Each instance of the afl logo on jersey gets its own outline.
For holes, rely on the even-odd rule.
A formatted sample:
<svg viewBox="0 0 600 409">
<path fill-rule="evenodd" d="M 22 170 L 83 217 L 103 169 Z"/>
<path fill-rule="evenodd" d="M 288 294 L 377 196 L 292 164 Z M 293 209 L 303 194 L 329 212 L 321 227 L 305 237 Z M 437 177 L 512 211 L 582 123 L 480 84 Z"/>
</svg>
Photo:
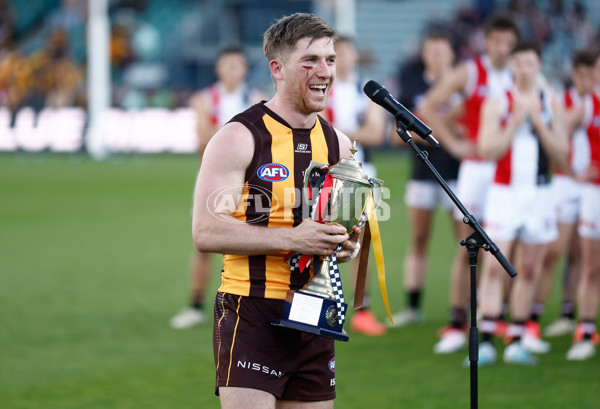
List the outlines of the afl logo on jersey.
<svg viewBox="0 0 600 409">
<path fill-rule="evenodd" d="M 289 175 L 289 171 L 288 168 L 281 164 L 275 163 L 270 163 L 264 165 L 260 167 L 257 173 L 259 177 L 263 180 L 273 182 L 279 182 L 287 179 Z"/>
<path fill-rule="evenodd" d="M 335 357 L 331 359 L 328 364 L 329 369 L 331 372 L 335 372 Z"/>
</svg>

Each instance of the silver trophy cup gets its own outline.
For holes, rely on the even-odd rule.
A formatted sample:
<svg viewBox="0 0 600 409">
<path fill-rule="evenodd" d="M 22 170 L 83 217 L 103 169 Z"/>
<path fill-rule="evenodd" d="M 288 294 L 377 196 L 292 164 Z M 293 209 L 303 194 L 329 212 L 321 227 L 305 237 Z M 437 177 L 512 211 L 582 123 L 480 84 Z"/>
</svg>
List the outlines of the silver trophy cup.
<svg viewBox="0 0 600 409">
<path fill-rule="evenodd" d="M 350 338 L 343 330 L 344 321 L 339 319 L 338 302 L 330 277 L 330 271 L 332 260 L 331 256 L 323 256 L 321 260 L 320 267 L 309 281 L 299 291 L 289 291 L 283 310 L 282 318 L 274 320 L 273 324 L 330 337 L 339 340 L 346 341 Z M 330 167 L 327 173 L 331 178 L 331 186 L 327 200 L 326 205 L 321 207 L 323 214 L 317 219 L 325 223 L 337 223 L 345 227 L 350 235 L 353 231 L 354 226 L 362 227 L 366 220 L 365 213 L 365 207 L 370 194 L 377 205 L 381 197 L 382 180 L 369 177 L 362 168 L 362 164 L 355 159 L 356 145 L 356 140 L 351 149 L 351 158 L 343 158 L 336 164 Z M 304 193 L 313 188 L 309 181 L 314 170 L 326 168 L 326 165 L 312 161 L 305 173 L 304 184 Z M 347 304 L 343 303 L 343 310 L 347 310 Z M 307 194 L 304 200 L 309 201 Z"/>
</svg>

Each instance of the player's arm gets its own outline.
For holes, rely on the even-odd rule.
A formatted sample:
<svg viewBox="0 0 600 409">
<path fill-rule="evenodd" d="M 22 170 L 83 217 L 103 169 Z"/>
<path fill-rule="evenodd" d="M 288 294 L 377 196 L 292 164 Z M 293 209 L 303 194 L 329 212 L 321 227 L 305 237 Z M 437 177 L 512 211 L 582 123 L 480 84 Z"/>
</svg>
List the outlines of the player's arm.
<svg viewBox="0 0 600 409">
<path fill-rule="evenodd" d="M 359 144 L 365 147 L 374 146 L 378 146 L 382 144 L 385 138 L 385 119 L 383 109 L 370 100 L 369 100 L 362 125 L 353 133 L 346 132 L 347 136 L 352 140 L 357 139 Z"/>
<path fill-rule="evenodd" d="M 572 109 L 563 108 L 564 114 L 564 118 L 565 130 L 568 135 L 572 136 L 577 129 L 583 125 L 585 109 L 585 105 L 586 104 L 582 103 L 577 106 L 570 108 Z"/>
<path fill-rule="evenodd" d="M 594 109 L 593 104 L 592 96 L 588 95 L 584 99 L 582 104 L 584 107 L 582 117 L 581 125 L 585 128 L 589 128 L 594 117 L 593 114 Z M 587 169 L 586 169 L 580 174 L 576 176 L 576 180 L 583 182 L 589 182 L 594 180 L 598 178 L 600 174 L 600 163 L 596 162 L 591 162 Z"/>
<path fill-rule="evenodd" d="M 240 123 L 232 122 L 223 127 L 208 143 L 198 176 L 195 190 L 192 229 L 194 242 L 198 250 L 202 252 L 254 255 L 293 251 L 303 254 L 329 255 L 338 244 L 349 240 L 345 227 L 318 223 L 308 218 L 295 228 L 271 228 L 242 223 L 232 216 L 234 206 L 223 206 L 222 203 L 232 203 L 237 206 L 241 199 L 247 166 L 251 164 L 254 148 L 254 139 L 249 130 Z"/>
<path fill-rule="evenodd" d="M 565 126 L 564 110 L 562 105 L 556 97 L 552 96 L 551 101 L 552 112 L 553 114 L 551 127 L 544 122 L 540 113 L 531 114 L 532 123 L 539 136 L 540 142 L 544 150 L 552 161 L 561 168 L 566 169 L 570 168 L 568 159 L 569 145 L 567 133 Z"/>
<path fill-rule="evenodd" d="M 509 149 L 513 136 L 517 129 L 524 120 L 523 115 L 517 107 L 516 97 L 513 112 L 506 124 L 502 127 L 501 120 L 502 99 L 498 98 L 485 99 L 480 114 L 480 123 L 477 150 L 482 159 L 495 161 L 501 158 Z"/>
<path fill-rule="evenodd" d="M 201 160 L 208 143 L 214 134 L 217 132 L 218 128 L 212 125 L 210 118 L 210 105 L 207 103 L 204 92 L 197 92 L 190 98 L 190 107 L 196 112 L 196 132 L 198 140 L 198 153 Z"/>
<path fill-rule="evenodd" d="M 350 139 L 347 135 L 340 131 L 336 129 L 337 139 L 338 137 L 339 148 L 340 158 L 350 157 L 351 155 L 350 148 L 351 150 L 352 144 L 352 143 Z"/>
<path fill-rule="evenodd" d="M 474 152 L 474 147 L 467 141 L 457 136 L 450 128 L 447 123 L 445 118 L 441 117 L 439 113 L 442 106 L 449 103 L 452 95 L 456 93 L 463 93 L 466 88 L 469 73 L 467 65 L 463 63 L 443 76 L 426 94 L 423 105 L 420 110 L 420 112 L 424 120 L 430 127 L 433 131 L 433 136 L 440 141 L 441 145 L 450 153 L 457 158 L 471 156 Z"/>
</svg>

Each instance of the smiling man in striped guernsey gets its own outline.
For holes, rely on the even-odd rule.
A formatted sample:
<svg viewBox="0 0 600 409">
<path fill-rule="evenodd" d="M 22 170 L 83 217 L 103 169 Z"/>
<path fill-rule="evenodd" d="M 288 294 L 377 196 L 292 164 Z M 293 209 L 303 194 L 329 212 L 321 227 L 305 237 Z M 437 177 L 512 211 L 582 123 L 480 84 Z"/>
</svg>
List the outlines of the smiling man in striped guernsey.
<svg viewBox="0 0 600 409">
<path fill-rule="evenodd" d="M 344 243 L 337 260 L 344 262 L 352 258 L 359 234 L 350 239 L 344 227 L 333 224 L 322 224 L 302 217 L 300 193 L 305 172 L 311 160 L 332 165 L 350 154 L 351 143 L 345 135 L 335 129 L 316 113 L 324 110 L 335 75 L 334 30 L 313 14 L 298 13 L 278 19 L 264 34 L 264 50 L 276 91 L 273 99 L 255 105 L 232 119 L 211 140 L 206 149 L 195 189 L 193 228 L 194 243 L 200 252 L 224 253 L 222 279 L 215 303 L 214 348 L 217 377 L 216 390 L 223 408 L 332 408 L 335 395 L 335 359 L 333 339 L 273 326 L 270 320 L 280 316 L 287 291 L 301 288 L 313 275 L 313 262 L 308 271 L 291 273 L 284 256 L 291 251 L 314 256 L 331 255 L 338 244 Z"/>
</svg>

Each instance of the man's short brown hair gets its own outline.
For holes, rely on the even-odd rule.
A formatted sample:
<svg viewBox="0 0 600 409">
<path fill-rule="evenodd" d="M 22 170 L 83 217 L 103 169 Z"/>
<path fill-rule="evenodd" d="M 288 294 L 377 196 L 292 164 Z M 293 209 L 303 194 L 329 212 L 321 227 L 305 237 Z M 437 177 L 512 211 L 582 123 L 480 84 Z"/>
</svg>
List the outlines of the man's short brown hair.
<svg viewBox="0 0 600 409">
<path fill-rule="evenodd" d="M 514 20 L 511 15 L 505 12 L 500 12 L 489 17 L 485 24 L 485 32 L 488 36 L 491 32 L 500 31 L 509 31 L 514 33 L 517 39 L 521 38 L 520 37 L 520 31 L 518 26 Z"/>
<path fill-rule="evenodd" d="M 540 60 L 542 59 L 542 54 L 540 45 L 536 42 L 532 40 L 523 40 L 518 43 L 513 49 L 511 53 L 513 55 L 517 53 L 529 51 L 533 51 L 537 55 Z"/>
<path fill-rule="evenodd" d="M 277 20 L 265 33 L 263 39 L 263 45 L 264 53 L 269 61 L 280 58 L 284 58 L 289 52 L 293 51 L 297 41 L 303 38 L 309 38 L 313 41 L 317 39 L 326 38 L 334 39 L 335 35 L 335 31 L 316 15 L 307 13 L 296 13 L 289 16 L 285 16 Z"/>
<path fill-rule="evenodd" d="M 589 50 L 578 50 L 573 53 L 572 64 L 574 69 L 580 66 L 589 67 L 594 67 L 598 54 Z"/>
</svg>

